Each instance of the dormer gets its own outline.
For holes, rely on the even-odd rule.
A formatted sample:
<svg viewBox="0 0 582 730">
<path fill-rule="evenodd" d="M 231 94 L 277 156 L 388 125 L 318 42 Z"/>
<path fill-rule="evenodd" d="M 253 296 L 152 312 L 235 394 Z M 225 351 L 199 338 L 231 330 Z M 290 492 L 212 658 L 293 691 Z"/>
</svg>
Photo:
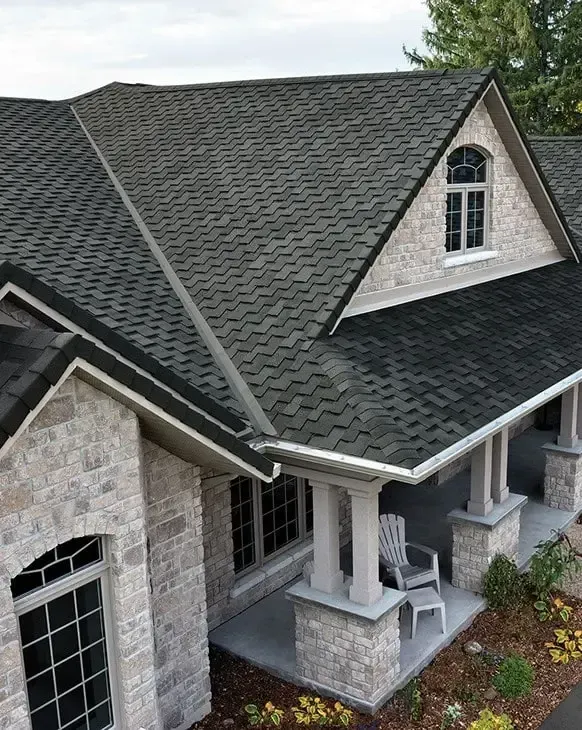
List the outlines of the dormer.
<svg viewBox="0 0 582 730">
<path fill-rule="evenodd" d="M 537 174 L 531 159 L 525 165 L 523 156 L 518 170 L 507 144 L 508 134 L 501 135 L 484 98 L 473 109 L 385 244 L 380 254 L 364 278 L 342 317 L 351 316 L 419 299 L 561 261 L 568 252 L 558 246 L 530 195 L 531 183 Z M 513 145 L 520 136 L 513 127 Z M 530 175 L 529 186 L 525 184 L 524 175 Z M 498 121 L 503 115 L 498 112 L 495 116 Z"/>
</svg>

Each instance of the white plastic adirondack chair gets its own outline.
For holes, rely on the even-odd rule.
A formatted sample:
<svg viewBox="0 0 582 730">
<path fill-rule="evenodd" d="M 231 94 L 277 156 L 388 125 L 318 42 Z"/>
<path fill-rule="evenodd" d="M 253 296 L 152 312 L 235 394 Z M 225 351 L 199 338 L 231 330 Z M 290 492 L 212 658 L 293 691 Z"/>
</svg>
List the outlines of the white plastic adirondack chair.
<svg viewBox="0 0 582 730">
<path fill-rule="evenodd" d="M 381 565 L 387 569 L 395 578 L 399 590 L 405 591 L 434 582 L 438 593 L 440 594 L 440 583 L 438 559 L 438 552 L 425 546 L 405 541 L 405 521 L 403 517 L 393 514 L 381 514 L 379 520 L 379 557 Z M 427 568 L 411 565 L 408 559 L 406 550 L 409 546 L 425 553 L 431 557 L 431 567 Z"/>
</svg>

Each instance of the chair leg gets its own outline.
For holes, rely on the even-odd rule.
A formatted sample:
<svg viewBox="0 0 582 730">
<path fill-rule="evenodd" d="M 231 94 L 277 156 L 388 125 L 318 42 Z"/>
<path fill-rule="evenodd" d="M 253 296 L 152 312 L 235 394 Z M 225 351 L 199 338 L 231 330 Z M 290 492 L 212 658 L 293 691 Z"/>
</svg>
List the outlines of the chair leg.
<svg viewBox="0 0 582 730">
<path fill-rule="evenodd" d="M 435 579 L 436 586 L 437 590 L 437 592 L 440 596 L 441 592 L 440 581 L 440 576 L 436 575 L 438 576 Z"/>
<path fill-rule="evenodd" d="M 412 609 L 411 634 L 411 639 L 414 639 L 416 634 L 417 624 L 418 611 L 414 606 Z"/>
<path fill-rule="evenodd" d="M 446 634 L 446 620 L 445 607 L 443 604 L 440 608 L 441 613 L 442 629 L 443 634 Z"/>
</svg>

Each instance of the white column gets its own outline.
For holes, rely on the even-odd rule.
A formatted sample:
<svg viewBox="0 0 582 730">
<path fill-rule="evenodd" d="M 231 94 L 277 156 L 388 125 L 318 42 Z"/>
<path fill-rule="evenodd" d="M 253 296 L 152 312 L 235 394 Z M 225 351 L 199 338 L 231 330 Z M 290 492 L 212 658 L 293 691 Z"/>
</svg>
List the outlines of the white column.
<svg viewBox="0 0 582 730">
<path fill-rule="evenodd" d="M 358 490 L 348 488 L 352 506 L 352 543 L 353 565 L 353 582 L 349 592 L 350 600 L 363 605 L 372 605 L 381 599 L 383 595 L 383 587 L 379 579 L 379 539 L 378 535 L 379 523 L 378 490 L 373 488 L 369 491 Z"/>
<path fill-rule="evenodd" d="M 330 594 L 340 589 L 343 584 L 343 574 L 340 568 L 338 489 L 330 484 L 310 481 L 313 491 L 313 503 L 314 525 L 313 535 L 314 549 L 314 570 L 310 580 L 310 585 L 314 588 Z"/>
<path fill-rule="evenodd" d="M 492 445 L 492 462 L 491 493 L 494 503 L 501 503 L 505 501 L 509 495 L 509 491 L 507 483 L 508 447 L 508 428 L 506 427 L 493 436 Z"/>
<path fill-rule="evenodd" d="M 560 433 L 557 440 L 558 446 L 566 448 L 573 448 L 578 443 L 578 430 L 577 432 L 578 412 L 579 388 L 577 384 L 563 393 L 561 399 L 561 416 Z"/>
<path fill-rule="evenodd" d="M 493 502 L 491 498 L 492 464 L 492 443 L 493 439 L 490 437 L 474 449 L 472 453 L 471 470 L 471 494 L 470 499 L 467 505 L 467 511 L 472 514 L 484 516 L 490 513 L 493 508 Z"/>
</svg>

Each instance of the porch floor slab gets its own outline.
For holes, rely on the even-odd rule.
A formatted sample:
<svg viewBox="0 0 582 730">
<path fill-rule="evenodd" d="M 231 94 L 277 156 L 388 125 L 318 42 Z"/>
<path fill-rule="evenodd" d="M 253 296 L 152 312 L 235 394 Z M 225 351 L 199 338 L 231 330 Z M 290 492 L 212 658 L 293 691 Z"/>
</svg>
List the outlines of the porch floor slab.
<svg viewBox="0 0 582 730">
<path fill-rule="evenodd" d="M 439 611 L 420 614 L 415 640 L 410 640 L 410 612 L 404 612 L 401 622 L 401 671 L 397 682 L 386 691 L 387 698 L 430 663 L 437 653 L 465 629 L 486 605 L 482 596 L 453 587 L 450 582 L 450 556 L 452 548 L 452 530 L 445 516 L 453 507 L 461 505 L 468 498 L 469 472 L 464 471 L 439 486 L 414 486 L 391 483 L 384 488 L 380 498 L 380 510 L 401 513 L 406 519 L 407 539 L 438 549 L 441 566 L 441 589 L 447 612 L 447 634 L 441 634 Z M 209 633 L 211 643 L 289 681 L 295 682 L 295 628 L 293 604 L 284 597 L 289 583 Z M 510 442 L 508 477 L 511 491 L 527 495 L 528 500 L 521 513 L 519 560 L 521 567 L 528 562 L 537 543 L 550 537 L 553 530 L 565 529 L 576 518 L 575 514 L 547 507 L 542 502 L 544 460 L 541 446 L 552 438 L 552 434 L 530 429 Z M 351 557 L 349 548 L 342 553 L 342 567 L 347 575 L 351 574 Z"/>
</svg>

